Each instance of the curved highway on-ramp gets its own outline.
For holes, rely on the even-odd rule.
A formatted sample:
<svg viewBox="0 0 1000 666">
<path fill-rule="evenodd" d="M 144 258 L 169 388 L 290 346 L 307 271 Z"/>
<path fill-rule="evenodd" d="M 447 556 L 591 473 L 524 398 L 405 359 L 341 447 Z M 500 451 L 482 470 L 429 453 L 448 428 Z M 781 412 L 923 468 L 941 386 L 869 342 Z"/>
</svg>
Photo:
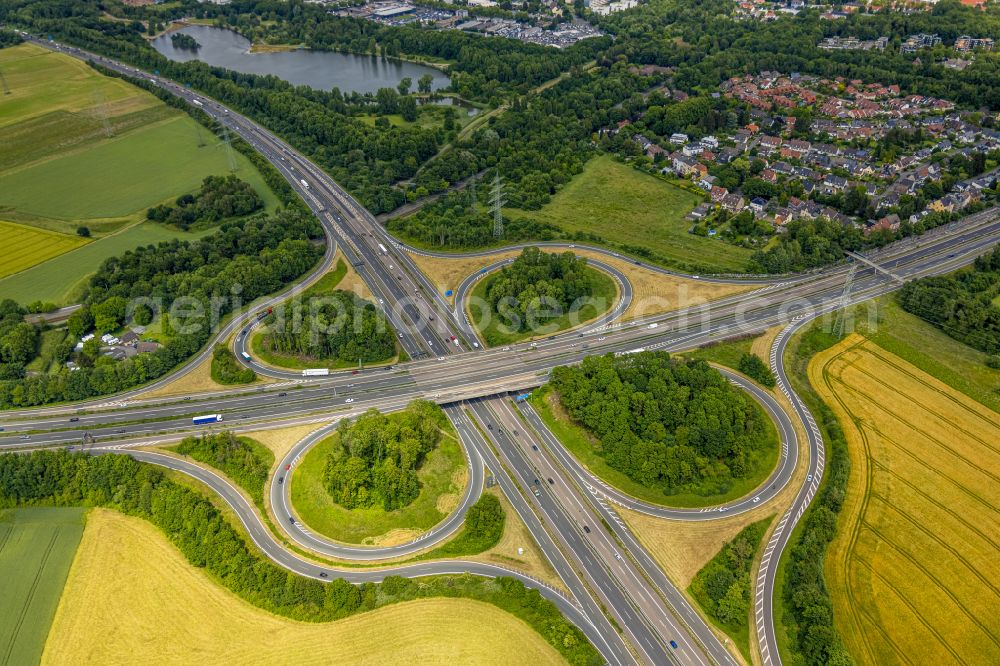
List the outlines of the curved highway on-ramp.
<svg viewBox="0 0 1000 666">
<path fill-rule="evenodd" d="M 796 431 L 790 417 L 770 393 L 746 378 L 723 368 L 718 368 L 732 383 L 751 395 L 766 412 L 774 424 L 778 434 L 779 458 L 776 467 L 758 487 L 743 497 L 718 505 L 700 508 L 676 508 L 656 504 L 635 498 L 596 477 L 579 462 L 546 426 L 530 403 L 522 402 L 517 405 L 519 411 L 553 453 L 561 465 L 570 472 L 587 491 L 627 509 L 660 518 L 700 522 L 738 515 L 767 503 L 781 492 L 791 480 L 798 464 L 798 448 Z"/>
<path fill-rule="evenodd" d="M 578 603 L 553 588 L 535 579 L 510 569 L 481 562 L 455 560 L 394 565 L 383 569 L 364 569 L 334 568 L 306 560 L 285 548 L 264 525 L 255 509 L 233 484 L 217 473 L 182 459 L 149 451 L 129 450 L 127 454 L 140 461 L 181 472 L 203 483 L 214 491 L 236 514 L 255 546 L 267 557 L 280 566 L 303 576 L 327 582 L 331 575 L 355 584 L 380 582 L 387 576 L 421 577 L 428 576 L 472 574 L 487 577 L 509 577 L 518 579 L 527 586 L 537 589 L 545 597 L 557 605 L 567 618 L 580 628 L 592 643 L 605 655 L 612 655 L 613 664 L 630 664 L 627 652 L 618 647 L 590 622 Z"/>
<path fill-rule="evenodd" d="M 333 424 L 312 433 L 292 447 L 279 461 L 269 489 L 270 504 L 282 531 L 293 541 L 302 547 L 321 554 L 347 560 L 372 561 L 415 554 L 444 540 L 462 526 L 467 509 L 477 501 L 482 492 L 484 480 L 484 466 L 482 457 L 474 442 L 469 439 L 465 430 L 458 430 L 466 460 L 469 477 L 460 502 L 443 521 L 410 542 L 393 546 L 377 547 L 344 544 L 329 539 L 311 530 L 300 519 L 296 518 L 291 500 L 291 479 L 299 462 L 309 449 L 335 432 L 337 424 Z"/>
</svg>

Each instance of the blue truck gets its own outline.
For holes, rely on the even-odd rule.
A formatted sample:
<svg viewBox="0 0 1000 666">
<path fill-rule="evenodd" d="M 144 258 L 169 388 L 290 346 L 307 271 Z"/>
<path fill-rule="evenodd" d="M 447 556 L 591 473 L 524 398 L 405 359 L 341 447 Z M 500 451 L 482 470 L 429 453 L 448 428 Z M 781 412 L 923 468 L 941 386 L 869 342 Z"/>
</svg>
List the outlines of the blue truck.
<svg viewBox="0 0 1000 666">
<path fill-rule="evenodd" d="M 221 414 L 211 414 L 207 415 L 197 416 L 192 419 L 192 423 L 195 425 L 202 425 L 220 422 L 224 419 Z"/>
</svg>

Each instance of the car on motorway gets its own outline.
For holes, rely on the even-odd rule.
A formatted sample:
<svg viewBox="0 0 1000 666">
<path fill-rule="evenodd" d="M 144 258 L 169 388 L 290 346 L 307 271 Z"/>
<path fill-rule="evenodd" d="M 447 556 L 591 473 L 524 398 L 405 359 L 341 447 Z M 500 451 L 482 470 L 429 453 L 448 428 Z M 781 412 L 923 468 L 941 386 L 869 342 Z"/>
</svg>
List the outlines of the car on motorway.
<svg viewBox="0 0 1000 666">
<path fill-rule="evenodd" d="M 280 392 L 278 395 L 278 397 L 285 397 L 287 396 L 287 392 Z"/>
<path fill-rule="evenodd" d="M 289 522 L 294 525 L 296 521 L 295 521 L 294 517 L 290 516 L 289 517 Z"/>
<path fill-rule="evenodd" d="M 532 444 L 532 449 L 537 452 L 539 450 L 537 446 L 538 445 Z"/>
<path fill-rule="evenodd" d="M 287 471 L 290 470 L 291 465 L 290 464 L 286 464 L 285 470 Z"/>
<path fill-rule="evenodd" d="M 585 533 L 589 534 L 591 533 L 591 529 L 586 525 L 584 525 L 583 528 Z"/>
<path fill-rule="evenodd" d="M 760 497 L 759 496 L 755 496 L 757 497 L 754 497 L 753 502 L 754 503 L 756 504 L 757 503 L 760 501 Z"/>
<path fill-rule="evenodd" d="M 540 497 L 540 490 L 536 488 L 534 491 L 534 494 L 536 497 Z"/>
<path fill-rule="evenodd" d="M 606 337 L 604 336 L 602 336 L 598 338 L 599 343 L 600 342 L 606 340 Z"/>
<path fill-rule="evenodd" d="M 285 477 L 281 476 L 283 477 L 278 477 L 278 482 L 279 484 L 283 484 L 283 478 Z"/>
<path fill-rule="evenodd" d="M 22 440 L 26 440 L 30 438 L 30 436 L 28 435 L 24 435 L 20 436 L 21 441 Z"/>
<path fill-rule="evenodd" d="M 551 477 L 547 479 L 550 484 L 553 485 L 554 485 L 554 481 Z"/>
<path fill-rule="evenodd" d="M 501 350 L 504 351 L 508 351 L 512 348 L 508 346 L 505 347 Z"/>
<path fill-rule="evenodd" d="M 670 640 L 669 643 L 672 649 L 677 649 L 678 647 L 678 645 L 676 641 L 674 640 Z"/>
<path fill-rule="evenodd" d="M 813 478 L 813 475 L 811 474 L 810 473 L 807 477 L 807 482 L 811 482 Z"/>
<path fill-rule="evenodd" d="M 345 400 L 345 404 L 349 404 L 354 402 L 354 399 L 352 398 L 348 398 Z"/>
<path fill-rule="evenodd" d="M 328 577 L 328 573 L 324 571 L 322 571 L 318 573 L 321 578 L 326 578 Z"/>
<path fill-rule="evenodd" d="M 69 420 L 69 422 L 77 422 L 80 420 L 79 417 L 71 417 Z"/>
</svg>

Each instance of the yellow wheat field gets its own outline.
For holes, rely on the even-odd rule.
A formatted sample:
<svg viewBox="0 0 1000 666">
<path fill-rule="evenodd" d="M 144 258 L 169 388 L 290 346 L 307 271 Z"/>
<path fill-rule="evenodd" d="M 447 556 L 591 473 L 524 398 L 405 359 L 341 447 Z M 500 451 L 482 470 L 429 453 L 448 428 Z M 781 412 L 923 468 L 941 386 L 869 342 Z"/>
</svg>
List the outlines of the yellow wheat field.
<svg viewBox="0 0 1000 666">
<path fill-rule="evenodd" d="M 563 664 L 560 655 L 524 622 L 488 604 L 463 599 L 433 599 L 402 603 L 335 622 L 317 624 L 298 622 L 275 616 L 246 603 L 211 580 L 204 572 L 191 566 L 159 530 L 143 520 L 104 510 L 92 510 L 43 653 L 42 664 L 404 664 Z"/>
<path fill-rule="evenodd" d="M 869 341 L 853 336 L 815 357 L 809 366 L 810 380 L 838 416 L 848 438 L 852 468 L 844 510 L 826 564 L 827 582 L 834 599 L 836 626 L 859 664 L 1000 664 L 1000 575 L 995 565 L 1000 557 L 1000 416 Z"/>
</svg>

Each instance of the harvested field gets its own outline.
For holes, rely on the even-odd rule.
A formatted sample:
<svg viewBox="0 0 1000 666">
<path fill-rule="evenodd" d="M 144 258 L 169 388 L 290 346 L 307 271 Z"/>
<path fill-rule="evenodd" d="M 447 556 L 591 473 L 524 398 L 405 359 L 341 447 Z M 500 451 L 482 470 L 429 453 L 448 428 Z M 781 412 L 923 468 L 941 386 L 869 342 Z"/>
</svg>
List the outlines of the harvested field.
<svg viewBox="0 0 1000 666">
<path fill-rule="evenodd" d="M 1000 551 L 1000 416 L 870 341 L 854 335 L 815 357 L 809 367 L 810 381 L 842 420 L 849 442 L 852 470 L 840 526 L 826 562 L 826 573 L 834 604 L 838 631 L 859 663 L 1000 663 L 1000 578 L 996 566 Z"/>
<path fill-rule="evenodd" d="M 42 660 L 42 664 L 207 663 L 259 664 L 376 664 L 399 663 L 442 664 L 564 664 L 559 654 L 525 623 L 489 604 L 461 599 L 432 599 L 402 603 L 335 622 L 310 623 L 288 620 L 251 606 L 219 585 L 202 571 L 191 566 L 161 532 L 145 521 L 106 510 L 93 511 L 53 624 Z"/>
</svg>

